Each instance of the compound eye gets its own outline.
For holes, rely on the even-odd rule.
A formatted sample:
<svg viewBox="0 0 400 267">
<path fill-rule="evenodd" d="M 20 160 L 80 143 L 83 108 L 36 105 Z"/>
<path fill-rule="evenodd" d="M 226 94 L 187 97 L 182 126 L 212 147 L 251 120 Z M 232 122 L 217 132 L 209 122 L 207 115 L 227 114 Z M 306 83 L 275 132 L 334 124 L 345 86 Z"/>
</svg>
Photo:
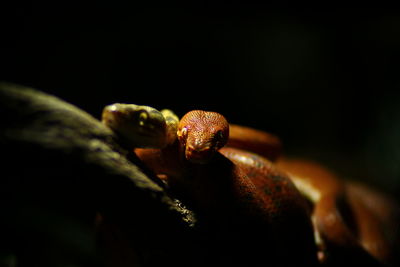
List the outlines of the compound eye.
<svg viewBox="0 0 400 267">
<path fill-rule="evenodd" d="M 147 121 L 149 116 L 147 112 L 145 111 L 141 111 L 139 115 L 138 120 L 140 126 L 144 126 L 146 124 L 146 120 Z"/>
</svg>

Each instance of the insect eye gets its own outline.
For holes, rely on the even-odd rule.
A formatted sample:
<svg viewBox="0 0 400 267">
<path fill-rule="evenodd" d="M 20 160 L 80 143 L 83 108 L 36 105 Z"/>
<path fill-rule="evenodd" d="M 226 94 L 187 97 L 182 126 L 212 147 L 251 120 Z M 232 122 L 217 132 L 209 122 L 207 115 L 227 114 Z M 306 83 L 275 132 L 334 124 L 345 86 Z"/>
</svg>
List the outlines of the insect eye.
<svg viewBox="0 0 400 267">
<path fill-rule="evenodd" d="M 147 120 L 149 115 L 148 114 L 146 111 L 142 111 L 141 113 L 140 111 L 139 118 L 138 117 L 139 124 L 140 126 L 144 126 Z"/>
</svg>

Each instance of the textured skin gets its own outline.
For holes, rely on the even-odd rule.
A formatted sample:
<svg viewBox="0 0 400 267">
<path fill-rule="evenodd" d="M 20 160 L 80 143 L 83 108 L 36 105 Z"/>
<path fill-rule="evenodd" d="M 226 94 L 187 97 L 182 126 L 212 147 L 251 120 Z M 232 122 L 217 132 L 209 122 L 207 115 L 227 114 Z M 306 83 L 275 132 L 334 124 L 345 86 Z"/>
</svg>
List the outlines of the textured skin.
<svg viewBox="0 0 400 267">
<path fill-rule="evenodd" d="M 396 236 L 399 237 L 398 228 L 394 224 L 399 219 L 398 208 L 395 203 L 388 198 L 359 184 L 354 183 L 344 182 L 330 171 L 320 165 L 310 161 L 282 159 L 277 164 L 278 167 L 286 170 L 291 178 L 297 186 L 313 203 L 315 207 L 313 214 L 315 226 L 321 236 L 329 246 L 336 250 L 336 254 L 350 254 L 353 260 L 357 255 L 361 258 L 368 258 L 367 252 L 381 262 L 390 263 L 394 255 L 392 250 L 395 240 L 391 240 Z M 386 234 L 385 231 L 391 231 Z"/>
<path fill-rule="evenodd" d="M 179 142 L 174 146 L 168 147 L 162 150 L 152 149 L 135 149 L 136 154 L 147 166 L 161 176 L 168 177 L 167 181 L 171 191 L 200 214 L 204 219 L 213 221 L 212 225 L 223 224 L 226 231 L 234 224 L 243 227 L 240 231 L 252 232 L 264 241 L 268 240 L 272 247 L 268 249 L 263 241 L 265 252 L 271 254 L 270 263 L 274 262 L 272 255 L 276 256 L 283 265 L 313 266 L 317 265 L 317 251 L 313 237 L 313 231 L 308 204 L 288 177 L 273 166 L 271 162 L 255 154 L 232 148 L 222 148 L 221 153 L 217 151 L 226 142 L 221 140 L 221 132 L 223 137 L 228 135 L 228 124 L 224 118 L 217 113 L 198 111 L 192 111 L 185 115 L 181 120 L 178 127 L 178 136 Z M 293 257 L 283 257 L 289 254 Z"/>
<path fill-rule="evenodd" d="M 279 138 L 271 134 L 251 128 L 233 124 L 228 124 L 227 120 L 220 114 L 215 112 L 207 112 L 199 110 L 194 110 L 183 116 L 179 123 L 178 130 L 178 137 L 182 143 L 187 142 L 185 154 L 189 161 L 200 163 L 205 163 L 212 159 L 212 155 L 219 149 L 225 145 L 239 149 L 251 151 L 260 155 L 274 162 L 281 154 L 282 146 Z"/>
<path fill-rule="evenodd" d="M 265 158 L 253 153 L 235 148 L 227 147 L 220 150 L 222 154 L 233 162 L 243 170 L 248 178 L 261 193 L 261 197 L 264 203 L 264 212 L 268 213 L 270 219 L 270 223 L 281 242 L 287 245 L 286 249 L 297 250 L 299 259 L 303 256 L 308 255 L 316 258 L 317 252 L 314 241 L 312 224 L 310 220 L 311 216 L 311 210 L 309 205 L 305 198 L 303 198 L 298 190 L 287 174 L 281 171 Z M 307 260 L 303 258 L 301 262 Z"/>
<path fill-rule="evenodd" d="M 307 196 L 313 205 L 313 214 L 315 229 L 322 240 L 318 240 L 319 250 L 318 256 L 321 261 L 334 262 L 333 258 L 342 258 L 343 262 L 338 261 L 337 263 L 349 263 L 353 260 L 355 264 L 380 264 L 375 259 L 381 262 L 390 262 L 392 251 L 391 237 L 384 233 L 384 226 L 391 226 L 396 229 L 397 227 L 393 225 L 393 217 L 380 222 L 376 213 L 384 206 L 370 210 L 366 202 L 371 194 L 367 194 L 365 190 L 359 193 L 362 197 L 353 194 L 354 187 L 349 187 L 333 174 L 319 165 L 303 161 L 291 162 L 283 160 L 277 162 L 279 168 L 289 172 L 290 177 L 299 187 L 303 195 Z M 287 212 L 281 206 L 281 201 L 290 203 L 299 210 L 306 208 L 299 198 L 290 198 L 295 195 L 290 189 L 291 184 L 274 183 L 266 169 L 267 164 L 262 158 L 247 152 L 230 148 L 221 148 L 221 153 L 231 160 L 244 171 L 257 189 L 261 190 L 264 194 L 263 199 L 269 203 L 264 209 L 273 217 L 278 214 Z M 228 142 L 228 146 L 236 146 L 275 159 L 279 154 L 274 151 L 280 151 L 280 142 L 264 142 L 269 145 L 273 153 L 261 151 L 269 148 L 259 146 L 265 139 L 259 131 L 239 126 L 235 131 L 245 138 L 238 141 Z M 178 128 L 190 128 L 192 123 L 196 123 L 194 138 L 190 139 L 190 133 L 186 139 L 180 138 L 181 142 L 187 146 L 195 142 L 197 146 L 201 146 L 201 140 L 209 140 L 207 134 L 208 130 L 204 126 L 210 127 L 211 122 L 208 124 L 198 120 L 199 114 L 204 118 L 204 113 L 211 117 L 216 113 L 188 112 L 180 123 Z M 221 120 L 220 116 L 209 119 L 218 126 L 216 126 L 220 132 L 228 125 L 225 119 Z M 202 153 L 196 156 L 196 162 L 206 162 L 217 149 L 213 149 L 210 153 Z M 389 203 L 383 198 L 379 198 L 383 204 Z M 274 206 L 280 206 L 279 211 L 274 210 Z M 348 260 L 347 256 L 351 256 L 352 260 Z M 396 208 L 392 206 L 392 211 Z"/>
<path fill-rule="evenodd" d="M 234 235 L 243 232 L 253 237 L 228 237 L 240 240 L 242 246 L 251 247 L 255 254 L 267 254 L 272 267 L 275 261 L 284 265 L 303 266 L 315 266 L 317 262 L 317 250 L 313 238 L 313 229 L 307 204 L 294 185 L 284 173 L 278 171 L 270 162 L 259 156 L 232 148 L 224 148 L 213 156 L 213 160 L 206 164 L 194 164 L 188 161 L 181 155 L 179 145 L 180 144 L 160 150 L 156 149 L 136 149 L 135 152 L 148 167 L 157 173 L 168 177 L 167 181 L 171 192 L 198 213 L 199 218 L 207 221 L 212 226 Z M 252 157 L 256 169 L 238 160 L 231 160 L 226 157 L 227 154 L 244 156 L 248 159 Z M 282 255 L 293 255 L 288 258 Z M 275 260 L 272 256 L 279 258 Z"/>
<path fill-rule="evenodd" d="M 196 163 L 206 163 L 210 161 L 217 150 L 225 145 L 229 137 L 229 124 L 223 116 L 215 112 L 206 112 L 199 110 L 194 110 L 183 116 L 180 121 L 178 127 L 177 135 L 181 145 L 184 149 L 184 153 L 187 160 Z"/>
<path fill-rule="evenodd" d="M 394 241 L 393 235 L 398 236 L 398 232 L 384 231 L 383 229 L 398 229 L 393 211 L 399 208 L 387 198 L 359 185 L 344 183 L 329 171 L 316 164 L 304 161 L 278 160 L 277 167 L 286 171 L 279 171 L 272 163 L 265 159 L 276 160 L 281 151 L 281 144 L 278 138 L 263 132 L 245 127 L 233 125 L 229 134 L 229 124 L 222 115 L 214 112 L 197 111 L 188 112 L 180 121 L 177 133 L 179 142 L 164 149 L 136 149 L 135 151 L 147 166 L 161 177 L 166 178 L 171 191 L 191 205 L 200 213 L 219 222 L 248 220 L 253 223 L 247 226 L 254 228 L 258 235 L 262 235 L 264 229 L 253 227 L 259 223 L 269 228 L 268 236 L 275 246 L 276 252 L 284 250 L 291 255 L 296 255 L 299 265 L 305 263 L 313 265 L 316 253 L 312 238 L 310 219 L 311 209 L 315 229 L 322 239 L 317 239 L 320 260 L 329 260 L 340 256 L 344 261 L 329 261 L 334 264 L 379 264 L 374 258 L 382 262 L 389 262 Z M 309 203 L 300 195 L 299 190 L 308 199 Z M 228 148 L 222 148 L 227 142 Z"/>
</svg>

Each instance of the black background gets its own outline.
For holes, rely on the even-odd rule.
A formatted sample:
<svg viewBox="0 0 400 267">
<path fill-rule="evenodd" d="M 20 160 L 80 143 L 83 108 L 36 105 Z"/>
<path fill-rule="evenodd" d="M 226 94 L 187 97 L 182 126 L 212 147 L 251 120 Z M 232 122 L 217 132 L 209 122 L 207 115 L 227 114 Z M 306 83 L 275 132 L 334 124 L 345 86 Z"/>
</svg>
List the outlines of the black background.
<svg viewBox="0 0 400 267">
<path fill-rule="evenodd" d="M 359 179 L 395 195 L 400 191 L 400 101 L 399 82 L 400 12 L 396 10 L 373 8 L 341 9 L 342 10 L 276 7 L 251 3 L 232 2 L 228 4 L 211 1 L 189 5 L 185 4 L 163 5 L 154 2 L 146 5 L 128 4 L 45 4 L 33 3 L 29 5 L 2 7 L 1 26 L 0 79 L 33 87 L 55 95 L 99 117 L 103 106 L 115 102 L 122 102 L 150 105 L 157 108 L 171 108 L 181 116 L 191 109 L 213 110 L 224 114 L 230 121 L 266 130 L 280 136 L 285 146 L 285 153 L 315 159 L 332 168 L 345 177 Z"/>
</svg>

